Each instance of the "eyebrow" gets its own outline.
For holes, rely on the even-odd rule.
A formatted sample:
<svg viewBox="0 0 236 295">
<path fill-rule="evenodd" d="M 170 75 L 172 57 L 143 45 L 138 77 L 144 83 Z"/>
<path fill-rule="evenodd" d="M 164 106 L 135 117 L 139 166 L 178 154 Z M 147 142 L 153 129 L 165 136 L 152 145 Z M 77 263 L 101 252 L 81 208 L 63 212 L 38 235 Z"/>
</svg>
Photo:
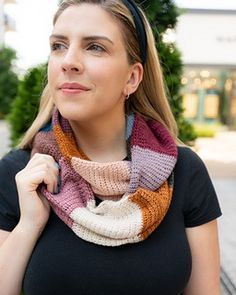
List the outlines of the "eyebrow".
<svg viewBox="0 0 236 295">
<path fill-rule="evenodd" d="M 89 36 L 81 38 L 84 40 L 82 41 L 90 41 L 103 40 L 107 41 L 111 44 L 114 45 L 113 41 L 108 38 L 109 37 L 103 36 L 93 35 L 95 36 Z M 53 39 L 68 40 L 68 38 L 66 36 L 58 34 L 52 34 L 49 39 Z"/>
<path fill-rule="evenodd" d="M 57 34 L 54 34 L 50 35 L 49 39 L 55 39 L 68 40 L 68 38 L 63 35 Z"/>
</svg>

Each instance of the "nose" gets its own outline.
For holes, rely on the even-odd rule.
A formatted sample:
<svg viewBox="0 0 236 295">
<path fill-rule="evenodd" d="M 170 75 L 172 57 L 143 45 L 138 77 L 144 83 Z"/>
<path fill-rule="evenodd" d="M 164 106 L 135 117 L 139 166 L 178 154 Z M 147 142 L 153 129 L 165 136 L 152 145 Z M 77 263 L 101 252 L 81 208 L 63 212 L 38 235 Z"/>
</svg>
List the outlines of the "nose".
<svg viewBox="0 0 236 295">
<path fill-rule="evenodd" d="M 63 72 L 68 72 L 68 73 L 72 72 L 77 73 L 81 73 L 83 70 L 82 59 L 78 49 L 74 48 L 69 48 L 64 56 L 61 67 Z"/>
</svg>

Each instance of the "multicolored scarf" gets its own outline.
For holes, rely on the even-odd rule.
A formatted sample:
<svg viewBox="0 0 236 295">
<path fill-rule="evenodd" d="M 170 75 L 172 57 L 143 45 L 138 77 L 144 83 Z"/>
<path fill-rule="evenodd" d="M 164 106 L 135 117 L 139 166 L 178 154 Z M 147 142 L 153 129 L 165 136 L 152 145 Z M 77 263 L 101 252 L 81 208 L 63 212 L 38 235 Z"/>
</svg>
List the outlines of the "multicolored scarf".
<svg viewBox="0 0 236 295">
<path fill-rule="evenodd" d="M 172 198 L 173 182 L 173 171 L 177 158 L 177 146 L 165 128 L 159 123 L 152 120 L 146 121 L 138 114 L 128 116 L 127 124 L 127 146 L 128 156 L 127 160 L 104 163 L 92 162 L 78 147 L 69 122 L 56 110 L 53 115 L 52 122 L 38 133 L 35 138 L 32 153 L 40 153 L 52 155 L 60 166 L 61 183 L 59 192 L 55 194 L 48 192 L 44 186 L 42 189 L 43 195 L 47 198 L 54 211 L 74 232 L 79 237 L 87 241 L 106 246 L 117 246 L 129 243 L 134 243 L 145 240 L 158 226 L 166 215 Z M 103 201 L 96 202 L 98 198 Z"/>
</svg>

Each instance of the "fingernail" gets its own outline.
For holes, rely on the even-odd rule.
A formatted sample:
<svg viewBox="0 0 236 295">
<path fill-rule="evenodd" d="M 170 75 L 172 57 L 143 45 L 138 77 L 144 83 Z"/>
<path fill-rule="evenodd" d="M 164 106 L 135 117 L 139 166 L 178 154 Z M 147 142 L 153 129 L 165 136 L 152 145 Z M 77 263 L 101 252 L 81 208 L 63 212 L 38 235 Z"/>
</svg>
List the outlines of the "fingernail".
<svg viewBox="0 0 236 295">
<path fill-rule="evenodd" d="M 61 187 L 61 183 L 58 183 L 57 188 L 58 191 L 60 191 Z"/>
<path fill-rule="evenodd" d="M 60 169 L 60 165 L 56 162 L 54 164 L 57 169 Z"/>
<path fill-rule="evenodd" d="M 54 190 L 54 194 L 58 194 L 59 193 L 59 189 L 58 188 Z"/>
</svg>

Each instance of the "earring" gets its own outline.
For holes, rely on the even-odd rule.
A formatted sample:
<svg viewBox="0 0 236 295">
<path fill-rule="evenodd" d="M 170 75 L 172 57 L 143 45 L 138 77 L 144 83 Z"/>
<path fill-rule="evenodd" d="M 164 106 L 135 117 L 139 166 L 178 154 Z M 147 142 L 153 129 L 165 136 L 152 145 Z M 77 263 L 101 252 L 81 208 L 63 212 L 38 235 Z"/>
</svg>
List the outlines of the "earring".
<svg viewBox="0 0 236 295">
<path fill-rule="evenodd" d="M 126 100 L 128 100 L 130 95 L 129 92 L 127 96 L 126 94 Z"/>
</svg>

